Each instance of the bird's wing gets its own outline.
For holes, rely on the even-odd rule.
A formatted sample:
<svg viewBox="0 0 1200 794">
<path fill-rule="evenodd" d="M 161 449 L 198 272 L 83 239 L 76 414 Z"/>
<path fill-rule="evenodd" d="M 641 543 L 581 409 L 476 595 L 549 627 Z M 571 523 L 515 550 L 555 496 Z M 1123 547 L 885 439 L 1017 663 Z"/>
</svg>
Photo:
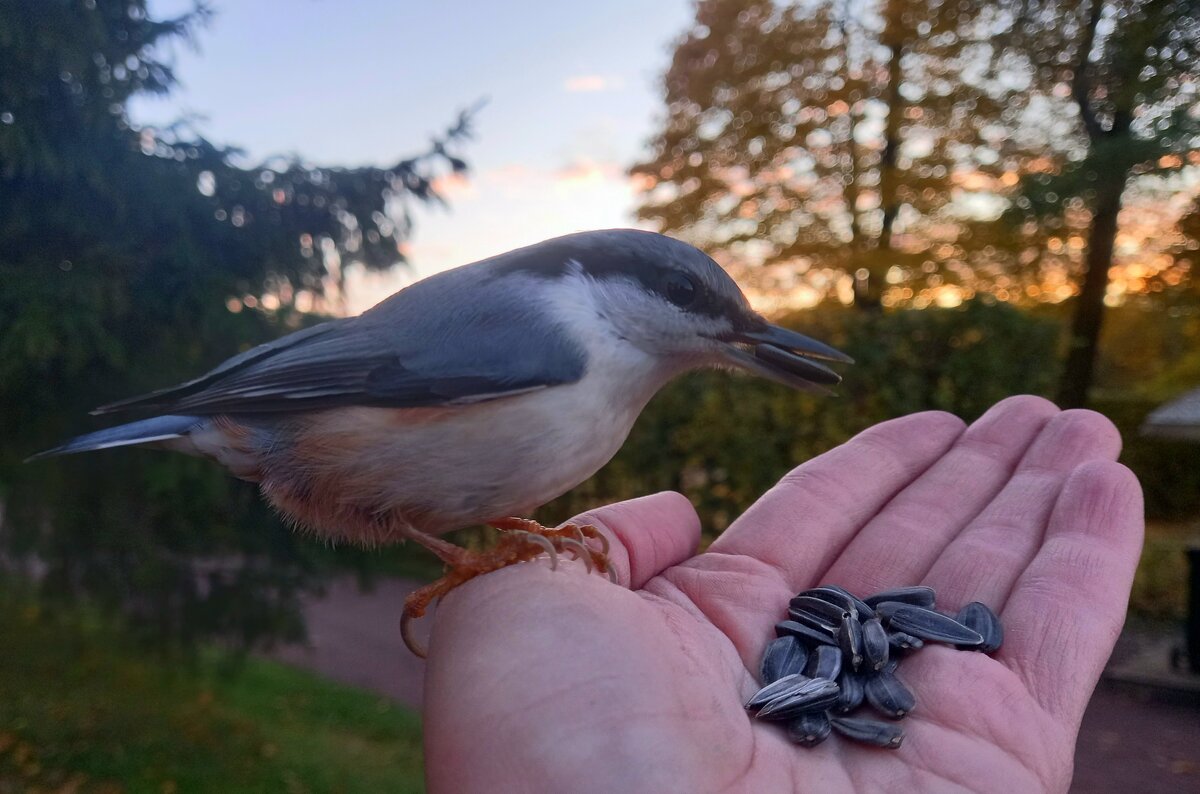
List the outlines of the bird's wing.
<svg viewBox="0 0 1200 794">
<path fill-rule="evenodd" d="M 139 407 L 193 415 L 305 411 L 352 405 L 419 407 L 469 404 L 576 381 L 582 377 L 587 354 L 557 324 L 514 297 L 488 295 L 486 300 L 439 299 L 438 290 L 409 288 L 361 317 L 334 321 L 304 330 L 238 355 L 201 377 L 181 385 L 98 409 L 97 414 Z"/>
</svg>

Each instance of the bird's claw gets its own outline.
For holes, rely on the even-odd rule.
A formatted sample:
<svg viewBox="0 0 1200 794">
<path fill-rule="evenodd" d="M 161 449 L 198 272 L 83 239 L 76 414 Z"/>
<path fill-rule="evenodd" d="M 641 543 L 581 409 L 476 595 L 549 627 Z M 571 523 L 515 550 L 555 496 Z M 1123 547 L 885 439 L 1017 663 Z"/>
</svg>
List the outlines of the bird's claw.
<svg viewBox="0 0 1200 794">
<path fill-rule="evenodd" d="M 590 550 L 583 541 L 565 537 L 560 539 L 561 545 L 572 551 L 576 560 L 583 560 L 588 573 L 592 572 L 594 568 L 594 564 L 591 555 Z"/>
<path fill-rule="evenodd" d="M 556 571 L 558 561 L 557 550 L 553 541 L 547 536 L 530 531 L 524 530 L 513 530 L 508 533 L 507 537 L 519 538 L 527 542 L 533 543 L 541 547 L 544 552 L 549 556 L 551 570 Z M 564 539 L 555 539 L 561 542 Z"/>
<path fill-rule="evenodd" d="M 618 583 L 616 572 L 608 557 L 609 543 L 606 537 L 593 526 L 569 524 L 559 528 L 546 528 L 535 522 L 522 519 L 505 519 L 492 524 L 503 532 L 494 549 L 477 554 L 464 551 L 451 557 L 445 557 L 448 566 L 443 577 L 411 593 L 406 599 L 400 625 L 402 640 L 417 657 L 425 658 L 425 650 L 413 635 L 413 621 L 424 615 L 429 605 L 463 583 L 477 576 L 517 563 L 532 560 L 544 553 L 550 556 L 551 570 L 556 570 L 560 553 L 568 552 L 585 563 L 588 573 L 599 568 L 614 584 Z M 594 539 L 600 543 L 600 550 L 592 548 L 587 542 Z"/>
<path fill-rule="evenodd" d="M 547 530 L 556 533 L 561 544 L 570 548 L 578 558 L 582 558 L 590 574 L 595 568 L 606 574 L 613 584 L 619 583 L 616 572 L 609 558 L 610 544 L 606 536 L 593 526 L 585 525 L 568 524 L 556 530 Z M 597 540 L 601 548 L 597 551 L 589 546 L 588 540 Z M 575 537 L 564 537 L 569 532 Z"/>
<path fill-rule="evenodd" d="M 557 528 L 545 527 L 532 520 L 517 518 L 504 518 L 489 523 L 503 533 L 500 545 L 505 545 L 505 538 L 518 538 L 522 541 L 531 541 L 550 557 L 552 570 L 557 569 L 557 554 L 569 550 L 574 558 L 583 560 L 588 572 L 598 569 L 607 574 L 612 583 L 617 583 L 618 579 L 609 559 L 610 544 L 608 538 L 593 526 L 569 523 Z M 600 545 L 600 551 L 589 546 L 588 540 L 596 540 Z"/>
<path fill-rule="evenodd" d="M 417 657 L 423 659 L 427 657 L 427 651 L 421 642 L 417 640 L 413 633 L 412 625 L 414 620 L 422 616 L 424 612 L 424 608 L 421 609 L 421 616 L 410 611 L 407 602 L 402 613 L 400 624 L 400 629 L 401 637 L 407 648 Z"/>
<path fill-rule="evenodd" d="M 598 568 L 607 575 L 611 582 L 618 583 L 616 572 L 608 557 L 610 544 L 606 536 L 590 525 L 567 524 L 557 529 L 539 527 L 541 531 L 526 529 L 506 529 L 504 535 L 537 544 L 550 558 L 552 571 L 557 569 L 557 554 L 569 550 L 575 559 L 583 561 L 589 574 Z M 589 547 L 588 539 L 596 539 L 601 547 L 599 551 Z M 523 520 L 522 526 L 539 526 Z"/>
</svg>

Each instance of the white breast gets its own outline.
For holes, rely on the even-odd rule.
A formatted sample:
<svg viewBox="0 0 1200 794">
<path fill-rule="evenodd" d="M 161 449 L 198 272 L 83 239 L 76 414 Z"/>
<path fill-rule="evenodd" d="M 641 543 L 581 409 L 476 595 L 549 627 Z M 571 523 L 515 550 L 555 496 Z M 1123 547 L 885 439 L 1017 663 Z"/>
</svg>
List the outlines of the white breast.
<svg viewBox="0 0 1200 794">
<path fill-rule="evenodd" d="M 568 331 L 579 340 L 589 356 L 585 375 L 581 381 L 472 405 L 429 409 L 348 408 L 316 414 L 278 461 L 277 476 L 301 472 L 328 494 L 335 493 L 340 507 L 377 514 L 394 511 L 425 532 L 439 532 L 503 516 L 525 514 L 567 491 L 598 471 L 619 449 L 648 401 L 675 371 L 621 338 L 587 299 L 581 300 L 581 284 L 568 277 L 550 287 L 570 294 L 548 296 Z"/>
</svg>

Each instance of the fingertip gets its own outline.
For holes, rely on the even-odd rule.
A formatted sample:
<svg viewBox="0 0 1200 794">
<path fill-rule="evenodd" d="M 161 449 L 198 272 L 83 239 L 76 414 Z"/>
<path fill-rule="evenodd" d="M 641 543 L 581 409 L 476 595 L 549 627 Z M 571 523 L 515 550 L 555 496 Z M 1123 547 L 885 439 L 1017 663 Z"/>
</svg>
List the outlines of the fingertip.
<svg viewBox="0 0 1200 794">
<path fill-rule="evenodd" d="M 637 589 L 666 569 L 691 557 L 698 547 L 701 531 L 700 519 L 690 501 L 679 492 L 665 491 L 594 509 L 574 519 L 572 523 L 592 524 L 607 532 L 615 542 L 614 551 L 618 549 L 626 556 L 626 569 L 622 578 L 633 589 Z"/>
<path fill-rule="evenodd" d="M 1125 465 L 1109 460 L 1095 460 L 1081 464 L 1073 470 L 1066 480 L 1051 530 L 1064 524 L 1082 526 L 1084 533 L 1102 538 L 1109 537 L 1116 539 L 1137 537 L 1139 544 L 1144 528 L 1144 513 L 1142 489 L 1136 475 Z M 1063 519 L 1072 516 L 1078 517 L 1068 522 Z"/>
<path fill-rule="evenodd" d="M 1053 440 L 1056 446 L 1066 449 L 1078 449 L 1087 448 L 1112 460 L 1116 459 L 1122 449 L 1122 441 L 1119 430 L 1105 415 L 1086 409 L 1068 409 L 1053 417 L 1047 424 L 1046 432 Z"/>
<path fill-rule="evenodd" d="M 1061 412 L 1056 404 L 1043 397 L 1030 394 L 1021 394 L 1005 398 L 996 403 L 991 410 L 998 410 L 1051 416 Z"/>
<path fill-rule="evenodd" d="M 1061 411 L 1050 401 L 1034 395 L 1017 395 L 1000 400 L 990 408 L 971 425 L 968 434 L 978 437 L 993 437 L 996 443 L 1003 443 L 1014 435 L 1014 427 L 1018 425 L 1039 430 Z"/>
</svg>

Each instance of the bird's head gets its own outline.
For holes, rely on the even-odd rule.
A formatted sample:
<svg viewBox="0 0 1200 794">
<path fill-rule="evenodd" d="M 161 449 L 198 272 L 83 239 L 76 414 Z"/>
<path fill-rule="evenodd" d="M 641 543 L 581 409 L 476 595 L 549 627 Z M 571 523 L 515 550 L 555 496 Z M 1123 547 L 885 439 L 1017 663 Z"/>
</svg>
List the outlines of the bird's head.
<svg viewBox="0 0 1200 794">
<path fill-rule="evenodd" d="M 836 384 L 841 377 L 819 361 L 852 362 L 848 356 L 823 343 L 769 322 L 752 309 L 737 283 L 708 255 L 686 243 L 655 233 L 633 230 L 604 230 L 570 235 L 540 244 L 536 256 L 521 258 L 519 267 L 567 284 L 573 301 L 625 341 L 676 370 L 707 366 L 733 366 L 796 388 L 813 388 Z"/>
</svg>

